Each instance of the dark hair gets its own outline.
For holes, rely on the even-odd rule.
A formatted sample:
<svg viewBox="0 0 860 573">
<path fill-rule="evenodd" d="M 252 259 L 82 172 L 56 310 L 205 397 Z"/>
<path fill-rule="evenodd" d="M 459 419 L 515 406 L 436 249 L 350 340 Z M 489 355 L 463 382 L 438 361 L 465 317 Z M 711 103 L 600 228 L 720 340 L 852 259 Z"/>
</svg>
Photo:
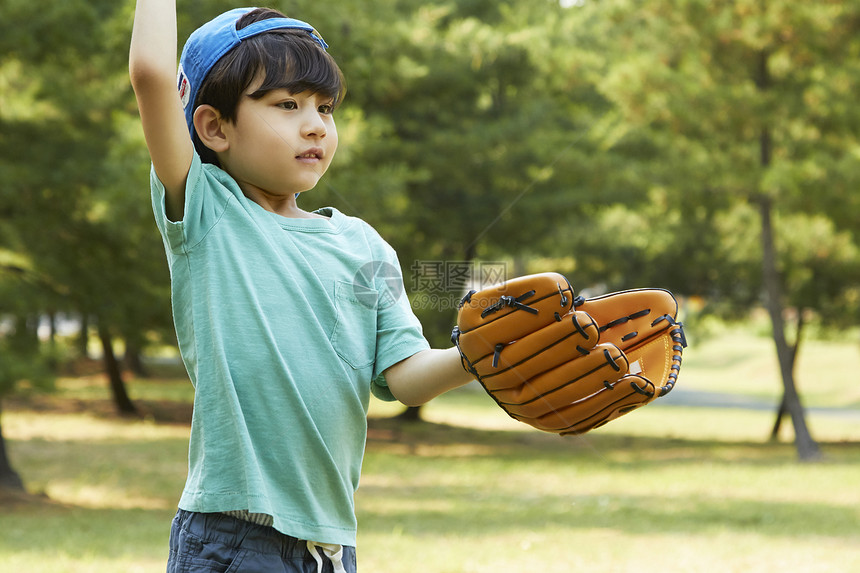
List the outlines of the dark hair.
<svg viewBox="0 0 860 573">
<path fill-rule="evenodd" d="M 262 83 L 249 97 L 261 99 L 267 92 L 277 89 L 285 89 L 295 94 L 309 91 L 333 98 L 335 107 L 343 99 L 346 89 L 342 73 L 332 56 L 325 51 L 307 31 L 296 29 L 276 29 L 247 38 L 221 58 L 208 73 L 199 90 L 194 107 L 206 104 L 213 106 L 226 121 L 235 121 L 237 108 L 246 90 L 259 75 L 263 77 Z M 242 16 L 237 22 L 237 30 L 256 22 L 267 18 L 285 17 L 280 11 L 259 7 Z M 201 142 L 195 131 L 192 136 L 195 147 L 203 162 L 219 165 L 216 154 Z"/>
</svg>

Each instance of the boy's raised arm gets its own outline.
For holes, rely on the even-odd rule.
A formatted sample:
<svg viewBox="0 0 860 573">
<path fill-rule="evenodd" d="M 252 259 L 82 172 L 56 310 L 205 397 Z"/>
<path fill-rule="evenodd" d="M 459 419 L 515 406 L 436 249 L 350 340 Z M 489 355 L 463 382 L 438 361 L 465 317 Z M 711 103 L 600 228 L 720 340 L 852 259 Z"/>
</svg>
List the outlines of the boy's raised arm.
<svg viewBox="0 0 860 573">
<path fill-rule="evenodd" d="M 165 187 L 167 216 L 172 220 L 179 220 L 183 217 L 185 184 L 193 156 L 193 145 L 186 125 L 185 118 L 176 84 L 177 64 L 176 0 L 137 0 L 129 59 L 129 70 L 131 82 L 137 98 L 145 138 L 156 174 Z"/>
</svg>

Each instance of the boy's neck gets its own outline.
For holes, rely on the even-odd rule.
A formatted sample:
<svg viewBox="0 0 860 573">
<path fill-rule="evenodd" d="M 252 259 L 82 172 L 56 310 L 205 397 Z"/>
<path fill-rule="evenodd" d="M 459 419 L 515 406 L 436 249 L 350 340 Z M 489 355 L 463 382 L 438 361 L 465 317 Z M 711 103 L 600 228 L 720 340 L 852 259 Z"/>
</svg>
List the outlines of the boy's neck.
<svg viewBox="0 0 860 573">
<path fill-rule="evenodd" d="M 325 216 L 317 213 L 307 211 L 298 207 L 296 201 L 296 196 L 292 194 L 285 196 L 272 195 L 255 188 L 250 188 L 241 184 L 240 187 L 247 198 L 261 206 L 265 210 L 276 214 L 286 218 L 316 218 L 329 219 Z"/>
<path fill-rule="evenodd" d="M 304 210 L 294 205 L 290 206 L 282 205 L 276 208 L 272 208 L 271 206 L 257 202 L 262 207 L 266 210 L 286 218 L 305 219 L 317 218 L 326 219 L 330 218 L 320 214 Z"/>
</svg>

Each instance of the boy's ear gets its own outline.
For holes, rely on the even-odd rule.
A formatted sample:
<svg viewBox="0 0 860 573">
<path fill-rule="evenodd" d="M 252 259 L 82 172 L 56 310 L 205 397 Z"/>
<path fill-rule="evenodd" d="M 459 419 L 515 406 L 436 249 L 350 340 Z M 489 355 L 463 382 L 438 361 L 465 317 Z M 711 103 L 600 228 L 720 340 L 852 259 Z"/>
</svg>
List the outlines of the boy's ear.
<svg viewBox="0 0 860 573">
<path fill-rule="evenodd" d="M 218 111 L 210 105 L 205 104 L 198 107 L 195 111 L 193 117 L 193 123 L 199 138 L 204 145 L 216 153 L 226 151 L 229 147 L 229 143 L 222 128 L 223 119 Z"/>
</svg>

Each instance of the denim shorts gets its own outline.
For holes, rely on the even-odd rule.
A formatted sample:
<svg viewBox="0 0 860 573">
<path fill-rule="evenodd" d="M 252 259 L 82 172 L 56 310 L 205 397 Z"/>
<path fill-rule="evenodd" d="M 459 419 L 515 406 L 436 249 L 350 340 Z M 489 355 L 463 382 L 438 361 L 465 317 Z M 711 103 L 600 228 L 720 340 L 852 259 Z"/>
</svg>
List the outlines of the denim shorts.
<svg viewBox="0 0 860 573">
<path fill-rule="evenodd" d="M 226 573 L 243 572 L 266 573 L 334 573 L 335 569 L 331 561 L 318 549 L 316 557 L 308 547 L 307 542 L 283 534 L 270 527 L 258 525 L 219 513 L 196 513 L 179 509 L 173 521 L 170 536 L 170 554 L 166 573 Z M 342 563 L 346 573 L 356 573 L 356 553 L 354 547 L 343 546 Z"/>
</svg>

